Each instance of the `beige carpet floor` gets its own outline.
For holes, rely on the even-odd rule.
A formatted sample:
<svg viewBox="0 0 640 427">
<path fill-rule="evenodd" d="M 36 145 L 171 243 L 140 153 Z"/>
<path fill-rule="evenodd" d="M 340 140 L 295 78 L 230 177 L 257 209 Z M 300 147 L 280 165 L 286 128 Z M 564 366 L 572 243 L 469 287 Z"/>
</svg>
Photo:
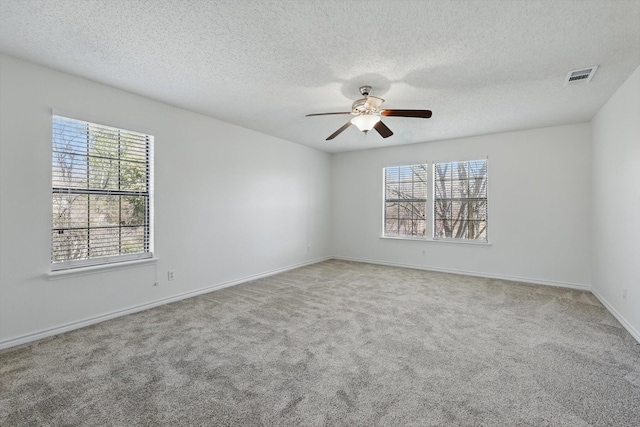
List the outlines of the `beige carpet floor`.
<svg viewBox="0 0 640 427">
<path fill-rule="evenodd" d="M 589 292 L 398 268 L 332 260 L 98 324 L 0 354 L 0 426 L 277 426 L 442 426 L 453 425 L 518 426 L 640 426 L 640 346 Z"/>
</svg>

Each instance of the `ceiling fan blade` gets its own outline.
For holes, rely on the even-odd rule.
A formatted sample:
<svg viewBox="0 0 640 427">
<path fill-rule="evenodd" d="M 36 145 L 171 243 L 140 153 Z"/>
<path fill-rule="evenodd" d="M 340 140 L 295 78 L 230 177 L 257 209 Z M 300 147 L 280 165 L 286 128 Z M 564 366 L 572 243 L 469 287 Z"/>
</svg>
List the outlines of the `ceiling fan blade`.
<svg viewBox="0 0 640 427">
<path fill-rule="evenodd" d="M 365 101 L 364 108 L 368 110 L 372 110 L 376 109 L 386 101 L 384 99 L 373 96 L 368 96 Z"/>
<path fill-rule="evenodd" d="M 332 134 L 327 138 L 326 139 L 327 141 L 333 139 L 350 126 L 352 125 L 351 121 L 348 121 L 348 122 Z"/>
<path fill-rule="evenodd" d="M 336 115 L 351 114 L 351 112 L 330 112 L 328 113 L 319 113 L 307 114 L 306 117 L 313 116 L 332 115 Z"/>
<path fill-rule="evenodd" d="M 374 127 L 375 130 L 384 138 L 386 138 L 392 135 L 393 135 L 393 133 L 382 121 L 378 121 Z"/>
<path fill-rule="evenodd" d="M 384 110 L 380 112 L 381 115 L 386 116 L 412 117 L 419 118 L 430 118 L 432 115 L 432 111 L 428 110 L 404 110 L 395 109 L 391 110 Z"/>
</svg>

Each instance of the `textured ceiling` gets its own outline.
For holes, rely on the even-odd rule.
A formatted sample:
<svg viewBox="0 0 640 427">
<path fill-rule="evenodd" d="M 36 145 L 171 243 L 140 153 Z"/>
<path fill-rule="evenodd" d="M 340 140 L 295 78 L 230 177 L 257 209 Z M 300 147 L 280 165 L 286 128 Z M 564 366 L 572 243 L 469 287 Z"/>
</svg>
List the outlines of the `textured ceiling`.
<svg viewBox="0 0 640 427">
<path fill-rule="evenodd" d="M 330 152 L 338 152 L 588 121 L 640 63 L 640 0 L 467 1 L 247 0 L 55 0 L 0 0 L 0 52 L 90 79 L 284 139 Z M 372 94 L 386 99 L 385 108 L 432 109 L 432 119 L 387 117 L 383 120 L 396 134 L 384 140 L 375 131 L 365 135 L 352 126 L 330 143 L 324 139 L 347 121 L 349 116 L 303 117 L 309 112 L 348 111 L 352 102 L 359 97 L 358 86 L 373 85 Z M 599 64 L 594 80 L 584 86 L 562 87 L 567 71 Z"/>
</svg>

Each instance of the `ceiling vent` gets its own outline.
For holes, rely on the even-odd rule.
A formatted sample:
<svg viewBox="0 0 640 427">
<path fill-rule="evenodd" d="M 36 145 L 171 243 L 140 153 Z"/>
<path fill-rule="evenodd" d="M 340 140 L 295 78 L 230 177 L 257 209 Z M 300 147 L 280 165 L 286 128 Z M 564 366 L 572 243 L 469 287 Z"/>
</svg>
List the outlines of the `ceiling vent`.
<svg viewBox="0 0 640 427">
<path fill-rule="evenodd" d="M 564 86 L 581 84 L 585 84 L 591 81 L 598 67 L 599 66 L 594 66 L 586 68 L 567 72 L 564 82 Z"/>
</svg>

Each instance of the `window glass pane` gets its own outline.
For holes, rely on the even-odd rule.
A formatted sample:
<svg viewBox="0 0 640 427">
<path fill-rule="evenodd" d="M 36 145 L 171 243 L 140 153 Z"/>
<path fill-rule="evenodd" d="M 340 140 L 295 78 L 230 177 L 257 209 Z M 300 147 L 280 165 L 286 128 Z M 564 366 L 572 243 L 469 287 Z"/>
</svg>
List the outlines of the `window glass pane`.
<svg viewBox="0 0 640 427">
<path fill-rule="evenodd" d="M 427 173 L 426 165 L 417 165 L 413 167 L 413 173 L 412 180 L 417 183 L 422 183 L 426 185 L 426 181 Z"/>
<path fill-rule="evenodd" d="M 450 201 L 446 200 L 436 200 L 434 203 L 435 212 L 434 213 L 435 219 L 450 219 L 452 214 L 451 213 L 451 208 L 452 206 Z"/>
<path fill-rule="evenodd" d="M 438 198 L 450 198 L 451 196 L 451 181 L 447 180 L 436 180 L 435 183 L 435 197 Z"/>
<path fill-rule="evenodd" d="M 385 223 L 385 235 L 390 236 L 398 236 L 399 230 L 398 232 L 398 227 L 399 223 L 397 220 L 393 219 L 387 219 Z"/>
<path fill-rule="evenodd" d="M 142 163 L 146 163 L 147 153 L 147 139 L 145 138 L 137 137 L 127 133 L 121 132 L 120 160 Z"/>
<path fill-rule="evenodd" d="M 119 228 L 101 228 L 97 227 L 91 229 L 89 234 L 90 240 L 89 246 L 90 250 L 90 258 L 97 257 L 111 256 L 119 254 Z"/>
<path fill-rule="evenodd" d="M 451 183 L 451 193 L 450 193 L 452 198 L 462 198 L 467 197 L 468 193 L 468 180 L 452 180 Z"/>
<path fill-rule="evenodd" d="M 455 201 L 450 202 L 451 208 L 451 217 L 449 217 L 455 221 L 467 220 L 467 207 L 466 202 Z"/>
<path fill-rule="evenodd" d="M 411 181 L 412 177 L 413 170 L 411 166 L 402 166 L 398 168 L 399 172 L 399 180 L 402 181 Z"/>
<path fill-rule="evenodd" d="M 142 196 L 122 196 L 121 201 L 121 225 L 131 226 L 136 225 L 144 225 L 145 223 L 147 211 L 146 206 L 147 197 Z"/>
<path fill-rule="evenodd" d="M 397 182 L 399 179 L 399 168 L 395 168 L 391 167 L 389 168 L 385 168 L 385 178 L 386 182 Z"/>
<path fill-rule="evenodd" d="M 407 182 L 403 181 L 398 184 L 398 192 L 399 198 L 404 199 L 408 199 L 413 197 L 413 185 L 411 181 Z"/>
<path fill-rule="evenodd" d="M 434 231 L 434 235 L 439 238 L 449 238 L 452 236 L 451 235 L 447 220 L 436 220 L 435 222 Z"/>
<path fill-rule="evenodd" d="M 467 230 L 467 226 L 468 224 L 466 220 L 457 219 L 451 222 L 451 238 L 458 239 L 465 239 L 468 237 Z"/>
<path fill-rule="evenodd" d="M 486 221 L 469 221 L 469 239 L 475 239 L 486 240 Z"/>
<path fill-rule="evenodd" d="M 78 122 L 66 120 L 58 117 L 54 117 L 52 131 L 52 145 L 53 151 L 81 155 L 87 155 L 87 144 L 88 132 L 86 124 Z"/>
<path fill-rule="evenodd" d="M 466 167 L 465 162 L 453 162 L 451 164 L 452 178 L 450 179 L 456 180 L 465 179 L 467 178 L 466 171 Z"/>
<path fill-rule="evenodd" d="M 486 185 L 486 178 L 474 178 L 469 180 L 469 196 L 479 198 L 487 198 Z"/>
<path fill-rule="evenodd" d="M 434 165 L 435 175 L 436 179 L 439 180 L 451 180 L 451 168 L 449 163 L 438 163 Z"/>
<path fill-rule="evenodd" d="M 87 258 L 88 254 L 88 228 L 81 229 L 53 230 L 52 235 L 52 262 L 60 262 L 72 260 L 78 260 Z"/>
<path fill-rule="evenodd" d="M 485 178 L 486 176 L 487 164 L 486 160 L 479 160 L 475 161 L 468 161 L 468 170 L 469 178 Z"/>
<path fill-rule="evenodd" d="M 468 218 L 472 220 L 486 220 L 487 213 L 486 208 L 486 201 L 469 201 L 468 204 Z"/>
<path fill-rule="evenodd" d="M 122 161 L 120 164 L 120 190 L 141 191 L 146 191 L 147 184 L 146 180 L 147 166 L 145 163 Z"/>
<path fill-rule="evenodd" d="M 392 197 L 396 194 L 397 194 L 397 182 L 393 182 L 387 181 L 385 183 L 385 198 L 388 199 Z"/>
<path fill-rule="evenodd" d="M 80 194 L 59 194 L 53 194 L 53 211 L 52 226 L 54 232 L 61 229 L 86 228 L 88 223 L 88 196 Z"/>
<path fill-rule="evenodd" d="M 79 188 L 87 188 L 88 176 L 88 161 L 86 156 L 78 154 L 53 151 L 53 158 L 52 179 L 54 187 Z"/>
<path fill-rule="evenodd" d="M 399 202 L 399 217 L 402 219 L 409 220 L 417 216 L 417 207 L 415 203 L 409 202 Z"/>
<path fill-rule="evenodd" d="M 144 226 L 140 226 L 136 227 L 126 227 L 122 229 L 121 249 L 120 247 L 122 253 L 135 253 L 144 251 L 145 247 L 145 241 L 146 239 Z"/>
<path fill-rule="evenodd" d="M 110 158 L 92 157 L 89 160 L 89 188 L 100 190 L 117 190 L 119 187 L 119 161 Z"/>
<path fill-rule="evenodd" d="M 385 217 L 388 219 L 394 219 L 398 217 L 398 203 L 394 202 L 389 202 L 385 203 Z"/>
<path fill-rule="evenodd" d="M 89 198 L 89 211 L 90 227 L 111 227 L 119 225 L 119 196 L 103 195 L 91 195 Z"/>
</svg>

